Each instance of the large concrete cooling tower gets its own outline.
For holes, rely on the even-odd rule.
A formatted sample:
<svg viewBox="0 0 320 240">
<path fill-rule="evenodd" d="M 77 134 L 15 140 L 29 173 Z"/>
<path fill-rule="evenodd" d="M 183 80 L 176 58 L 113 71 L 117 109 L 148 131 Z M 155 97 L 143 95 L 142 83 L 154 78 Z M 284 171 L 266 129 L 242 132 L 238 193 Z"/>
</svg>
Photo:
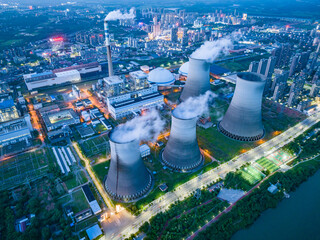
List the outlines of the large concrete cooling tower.
<svg viewBox="0 0 320 240">
<path fill-rule="evenodd" d="M 210 78 L 209 74 L 210 70 L 210 64 L 206 61 L 207 60 L 191 58 L 190 56 L 189 60 L 189 64 L 188 74 L 187 78 L 186 83 L 180 97 L 180 100 L 183 101 L 190 97 L 196 97 L 203 94 L 209 90 L 210 90 Z"/>
<path fill-rule="evenodd" d="M 188 171 L 193 169 L 199 166 L 203 162 L 203 158 L 200 152 L 196 136 L 196 125 L 197 117 L 186 119 L 181 118 L 176 115 L 176 109 L 172 113 L 172 122 L 170 136 L 167 144 L 162 154 L 162 159 L 163 163 L 172 168 L 176 170 L 181 170 Z"/>
<path fill-rule="evenodd" d="M 126 202 L 134 200 L 142 196 L 148 192 L 152 185 L 152 178 L 150 174 L 146 168 L 140 155 L 139 146 L 139 141 L 135 140 L 123 143 L 112 140 L 112 131 L 109 135 L 110 140 L 111 154 L 111 161 L 109 170 L 105 184 L 105 187 L 108 193 L 113 199 Z"/>
<path fill-rule="evenodd" d="M 261 107 L 262 100 L 262 96 L 266 80 L 264 76 L 256 73 L 243 72 L 237 74 L 237 79 L 235 91 L 230 105 L 222 121 L 218 125 L 219 130 L 225 135 L 233 139 L 241 141 L 255 141 L 261 139 L 264 135 L 264 128 L 262 124 Z"/>
</svg>

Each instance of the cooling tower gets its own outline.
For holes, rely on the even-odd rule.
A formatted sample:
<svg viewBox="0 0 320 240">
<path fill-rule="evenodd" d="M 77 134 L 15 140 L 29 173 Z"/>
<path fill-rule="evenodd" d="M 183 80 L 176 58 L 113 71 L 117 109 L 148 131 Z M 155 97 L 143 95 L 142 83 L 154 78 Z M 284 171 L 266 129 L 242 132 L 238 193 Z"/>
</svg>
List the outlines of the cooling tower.
<svg viewBox="0 0 320 240">
<path fill-rule="evenodd" d="M 139 146 L 139 141 L 137 140 L 122 143 L 111 140 L 113 131 L 109 133 L 109 139 L 111 151 L 111 160 L 110 166 L 105 184 L 106 190 L 111 197 L 116 200 L 121 201 L 132 201 L 142 196 L 148 192 L 152 185 L 152 178 L 150 174 L 144 164 L 142 159 L 140 155 Z"/>
<path fill-rule="evenodd" d="M 105 39 L 105 45 L 107 49 L 108 68 L 108 70 L 109 76 L 113 76 L 114 75 L 113 70 L 112 60 L 111 53 L 110 41 L 109 32 L 108 22 L 105 19 L 104 23 Z"/>
<path fill-rule="evenodd" d="M 189 60 L 189 64 L 188 74 L 187 78 L 186 83 L 180 97 L 180 101 L 185 101 L 187 98 L 192 97 L 196 97 L 203 94 L 209 90 L 210 90 L 210 78 L 209 74 L 210 68 L 210 64 L 206 61 L 207 60 L 191 58 L 190 56 Z"/>
<path fill-rule="evenodd" d="M 172 168 L 176 170 L 184 170 L 186 171 L 191 170 L 199 166 L 203 162 L 203 158 L 200 152 L 196 136 L 196 127 L 197 117 L 187 119 L 179 118 L 176 114 L 176 109 L 172 113 L 172 120 L 170 136 L 167 144 L 162 154 L 162 159 L 163 163 Z"/>
<path fill-rule="evenodd" d="M 262 124 L 261 108 L 262 98 L 264 88 L 266 80 L 264 76 L 256 73 L 247 72 L 237 73 L 237 79 L 236 86 L 233 98 L 227 111 L 221 122 L 218 125 L 219 131 L 228 137 L 236 140 L 243 141 L 255 141 L 261 139 L 264 135 L 264 128 Z"/>
</svg>

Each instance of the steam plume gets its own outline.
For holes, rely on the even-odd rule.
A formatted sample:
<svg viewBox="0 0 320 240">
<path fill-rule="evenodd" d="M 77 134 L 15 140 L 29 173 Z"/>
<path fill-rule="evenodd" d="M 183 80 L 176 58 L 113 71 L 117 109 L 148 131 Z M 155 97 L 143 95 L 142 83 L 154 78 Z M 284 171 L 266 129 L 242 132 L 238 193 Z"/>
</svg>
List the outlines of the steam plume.
<svg viewBox="0 0 320 240">
<path fill-rule="evenodd" d="M 231 48 L 232 44 L 230 37 L 225 37 L 227 38 L 222 38 L 215 41 L 207 41 L 199 48 L 194 52 L 191 55 L 192 58 L 201 59 L 205 60 L 212 63 L 220 54 L 221 52 L 224 54 L 228 54 L 228 50 Z"/>
<path fill-rule="evenodd" d="M 163 129 L 165 125 L 165 121 L 161 118 L 157 110 L 151 109 L 144 115 L 136 117 L 129 121 L 124 124 L 117 126 L 111 136 L 112 140 L 116 142 L 124 143 L 125 142 L 129 142 L 135 140 L 156 140 L 157 137 Z"/>
<path fill-rule="evenodd" d="M 105 19 L 105 21 L 119 20 L 122 19 L 130 19 L 135 17 L 134 10 L 134 8 L 131 8 L 129 12 L 130 13 L 121 13 L 121 11 L 120 10 L 116 10 L 109 12 Z"/>
<path fill-rule="evenodd" d="M 217 95 L 210 91 L 207 91 L 206 93 L 197 97 L 189 98 L 185 101 L 178 105 L 174 111 L 174 115 L 179 118 L 184 119 L 188 119 L 196 117 L 209 112 L 209 105 L 208 107 L 209 102 L 213 100 Z"/>
</svg>

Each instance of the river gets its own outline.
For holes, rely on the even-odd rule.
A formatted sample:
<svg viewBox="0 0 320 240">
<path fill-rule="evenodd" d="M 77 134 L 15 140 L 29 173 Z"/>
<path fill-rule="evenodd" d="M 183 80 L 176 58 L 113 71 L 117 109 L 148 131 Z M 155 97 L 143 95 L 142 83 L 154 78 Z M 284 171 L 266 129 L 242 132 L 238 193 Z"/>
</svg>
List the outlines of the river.
<svg viewBox="0 0 320 240">
<path fill-rule="evenodd" d="M 249 228 L 238 231 L 231 239 L 234 240 L 310 240 L 320 240 L 320 170 L 315 175 L 311 177 L 297 188 L 295 192 L 289 193 L 291 198 L 282 200 L 275 209 L 269 209 L 262 213 L 261 215 Z"/>
</svg>

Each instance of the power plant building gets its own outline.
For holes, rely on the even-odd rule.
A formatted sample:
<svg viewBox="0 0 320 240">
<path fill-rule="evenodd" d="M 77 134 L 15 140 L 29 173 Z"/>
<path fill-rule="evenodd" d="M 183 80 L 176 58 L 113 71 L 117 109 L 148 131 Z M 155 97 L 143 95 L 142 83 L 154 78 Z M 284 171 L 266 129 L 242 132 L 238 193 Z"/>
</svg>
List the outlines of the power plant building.
<svg viewBox="0 0 320 240">
<path fill-rule="evenodd" d="M 0 146 L 3 146 L 20 142 L 24 141 L 29 142 L 29 141 L 32 137 L 31 132 L 33 129 L 30 121 L 30 117 L 29 115 L 25 115 L 25 116 L 20 118 L 1 123 L 0 124 Z"/>
<path fill-rule="evenodd" d="M 228 137 L 236 140 L 243 141 L 256 141 L 260 139 L 264 136 L 264 128 L 262 124 L 262 116 L 261 111 L 262 97 L 265 85 L 266 80 L 264 76 L 254 73 L 245 72 L 237 74 L 237 80 L 234 95 L 227 111 L 221 122 L 218 125 L 219 131 Z"/>
<path fill-rule="evenodd" d="M 40 73 L 34 73 L 23 75 L 24 79 L 25 82 L 29 91 L 32 90 L 40 88 L 53 86 L 70 82 L 77 82 L 81 81 L 81 77 L 79 71 L 75 70 L 67 70 L 69 71 L 58 72 L 54 73 L 56 72 L 51 71 Z"/>
<path fill-rule="evenodd" d="M 106 98 L 106 103 L 108 107 L 108 110 L 113 118 L 116 119 L 122 118 L 132 114 L 135 114 L 142 110 L 147 109 L 154 107 L 161 106 L 163 103 L 164 96 L 159 92 L 156 85 L 153 85 L 149 88 L 144 89 L 140 90 L 111 97 Z"/>
<path fill-rule="evenodd" d="M 162 154 L 162 160 L 164 164 L 171 168 L 175 170 L 186 171 L 192 170 L 202 164 L 203 160 L 198 144 L 196 134 L 196 130 L 197 116 L 192 118 L 187 118 L 185 119 L 177 116 L 176 112 L 176 108 L 172 113 L 172 121 L 170 134 L 168 142 Z"/>
<path fill-rule="evenodd" d="M 112 130 L 109 134 L 111 153 L 111 160 L 107 178 L 105 182 L 105 187 L 107 192 L 113 199 L 126 202 L 128 201 L 132 201 L 144 195 L 149 191 L 152 186 L 152 179 L 151 175 L 145 166 L 141 157 L 139 147 L 139 143 L 138 139 L 130 141 L 124 142 L 120 142 L 114 141 L 112 136 L 114 132 Z"/>
</svg>

